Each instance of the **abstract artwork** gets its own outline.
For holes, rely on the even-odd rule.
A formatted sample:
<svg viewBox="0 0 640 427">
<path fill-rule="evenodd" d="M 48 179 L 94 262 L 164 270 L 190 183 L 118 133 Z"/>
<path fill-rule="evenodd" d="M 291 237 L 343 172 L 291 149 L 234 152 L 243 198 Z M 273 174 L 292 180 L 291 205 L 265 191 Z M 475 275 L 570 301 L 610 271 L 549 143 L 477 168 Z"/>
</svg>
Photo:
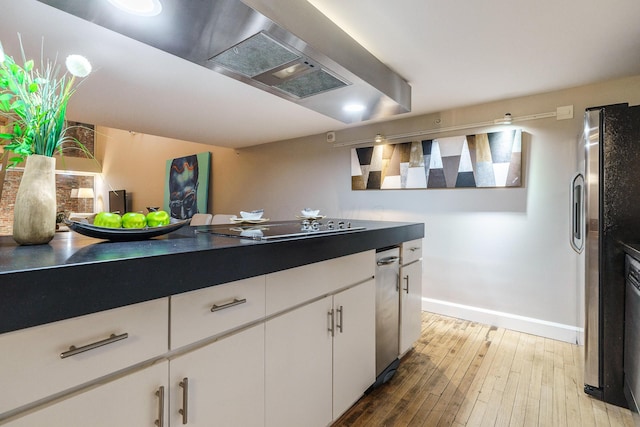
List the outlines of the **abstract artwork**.
<svg viewBox="0 0 640 427">
<path fill-rule="evenodd" d="M 381 145 L 371 147 L 355 148 L 351 150 L 351 164 L 352 190 L 390 189 L 472 188 L 520 187 L 522 183 L 521 176 L 522 154 L 522 129 L 514 129 L 499 132 Z"/>
<path fill-rule="evenodd" d="M 205 152 L 167 160 L 166 164 L 164 210 L 170 213 L 172 218 L 183 219 L 191 218 L 196 212 L 206 213 L 208 205 L 208 189 L 210 169 L 210 152 Z"/>
</svg>

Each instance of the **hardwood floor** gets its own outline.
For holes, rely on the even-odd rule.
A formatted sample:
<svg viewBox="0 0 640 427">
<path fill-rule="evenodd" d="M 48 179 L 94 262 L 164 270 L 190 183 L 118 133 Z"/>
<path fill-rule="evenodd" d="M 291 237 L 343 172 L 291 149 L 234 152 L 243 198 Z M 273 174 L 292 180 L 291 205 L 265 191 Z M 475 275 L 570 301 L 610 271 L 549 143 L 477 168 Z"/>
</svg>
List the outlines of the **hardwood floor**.
<svg viewBox="0 0 640 427">
<path fill-rule="evenodd" d="M 634 426 L 630 411 L 592 398 L 583 392 L 583 347 L 523 333 L 424 312 L 422 320 L 422 335 L 415 348 L 406 355 L 392 380 L 365 396 L 344 414 L 333 426 L 458 426 L 539 426 L 543 427 L 586 426 Z"/>
</svg>

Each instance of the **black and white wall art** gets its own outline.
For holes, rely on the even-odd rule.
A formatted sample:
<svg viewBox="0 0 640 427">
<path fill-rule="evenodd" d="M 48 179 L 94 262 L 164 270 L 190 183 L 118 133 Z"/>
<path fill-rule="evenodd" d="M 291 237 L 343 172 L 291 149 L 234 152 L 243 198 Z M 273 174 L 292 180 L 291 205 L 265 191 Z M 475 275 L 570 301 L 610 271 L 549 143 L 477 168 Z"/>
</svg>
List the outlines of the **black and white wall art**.
<svg viewBox="0 0 640 427">
<path fill-rule="evenodd" d="M 351 149 L 351 162 L 352 190 L 389 189 L 421 189 L 519 187 L 522 185 L 522 129 L 512 129 L 499 132 L 485 133 L 382 145 Z"/>
</svg>

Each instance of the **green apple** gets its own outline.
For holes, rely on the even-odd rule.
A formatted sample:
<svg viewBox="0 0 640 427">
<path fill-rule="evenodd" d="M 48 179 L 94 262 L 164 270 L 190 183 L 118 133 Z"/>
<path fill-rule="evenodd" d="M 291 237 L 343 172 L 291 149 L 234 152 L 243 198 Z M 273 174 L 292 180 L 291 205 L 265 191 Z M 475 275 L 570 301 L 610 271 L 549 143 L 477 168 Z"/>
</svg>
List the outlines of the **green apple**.
<svg viewBox="0 0 640 427">
<path fill-rule="evenodd" d="M 101 212 L 96 215 L 92 224 L 100 227 L 113 228 L 121 228 L 122 224 L 122 219 L 120 215 L 116 213 L 106 212 Z"/>
<path fill-rule="evenodd" d="M 146 225 L 146 218 L 144 214 L 136 212 L 126 212 L 122 217 L 122 228 L 144 228 Z"/>
<path fill-rule="evenodd" d="M 149 212 L 146 216 L 146 221 L 148 226 L 151 227 L 164 226 L 169 225 L 170 221 L 170 216 L 166 211 L 161 210 Z"/>
</svg>

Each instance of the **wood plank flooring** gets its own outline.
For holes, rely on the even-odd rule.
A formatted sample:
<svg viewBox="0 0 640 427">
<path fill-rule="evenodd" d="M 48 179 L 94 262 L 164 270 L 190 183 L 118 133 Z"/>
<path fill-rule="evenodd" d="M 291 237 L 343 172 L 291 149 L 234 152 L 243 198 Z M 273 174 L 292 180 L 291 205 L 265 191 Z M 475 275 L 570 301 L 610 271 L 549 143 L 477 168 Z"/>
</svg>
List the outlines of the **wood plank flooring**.
<svg viewBox="0 0 640 427">
<path fill-rule="evenodd" d="M 592 398 L 583 392 L 583 347 L 514 331 L 424 312 L 422 319 L 422 335 L 415 348 L 406 355 L 392 380 L 363 397 L 336 422 L 332 427 L 361 426 L 429 426 L 500 426 L 581 427 L 586 426 L 635 427 L 630 411 Z"/>
</svg>

